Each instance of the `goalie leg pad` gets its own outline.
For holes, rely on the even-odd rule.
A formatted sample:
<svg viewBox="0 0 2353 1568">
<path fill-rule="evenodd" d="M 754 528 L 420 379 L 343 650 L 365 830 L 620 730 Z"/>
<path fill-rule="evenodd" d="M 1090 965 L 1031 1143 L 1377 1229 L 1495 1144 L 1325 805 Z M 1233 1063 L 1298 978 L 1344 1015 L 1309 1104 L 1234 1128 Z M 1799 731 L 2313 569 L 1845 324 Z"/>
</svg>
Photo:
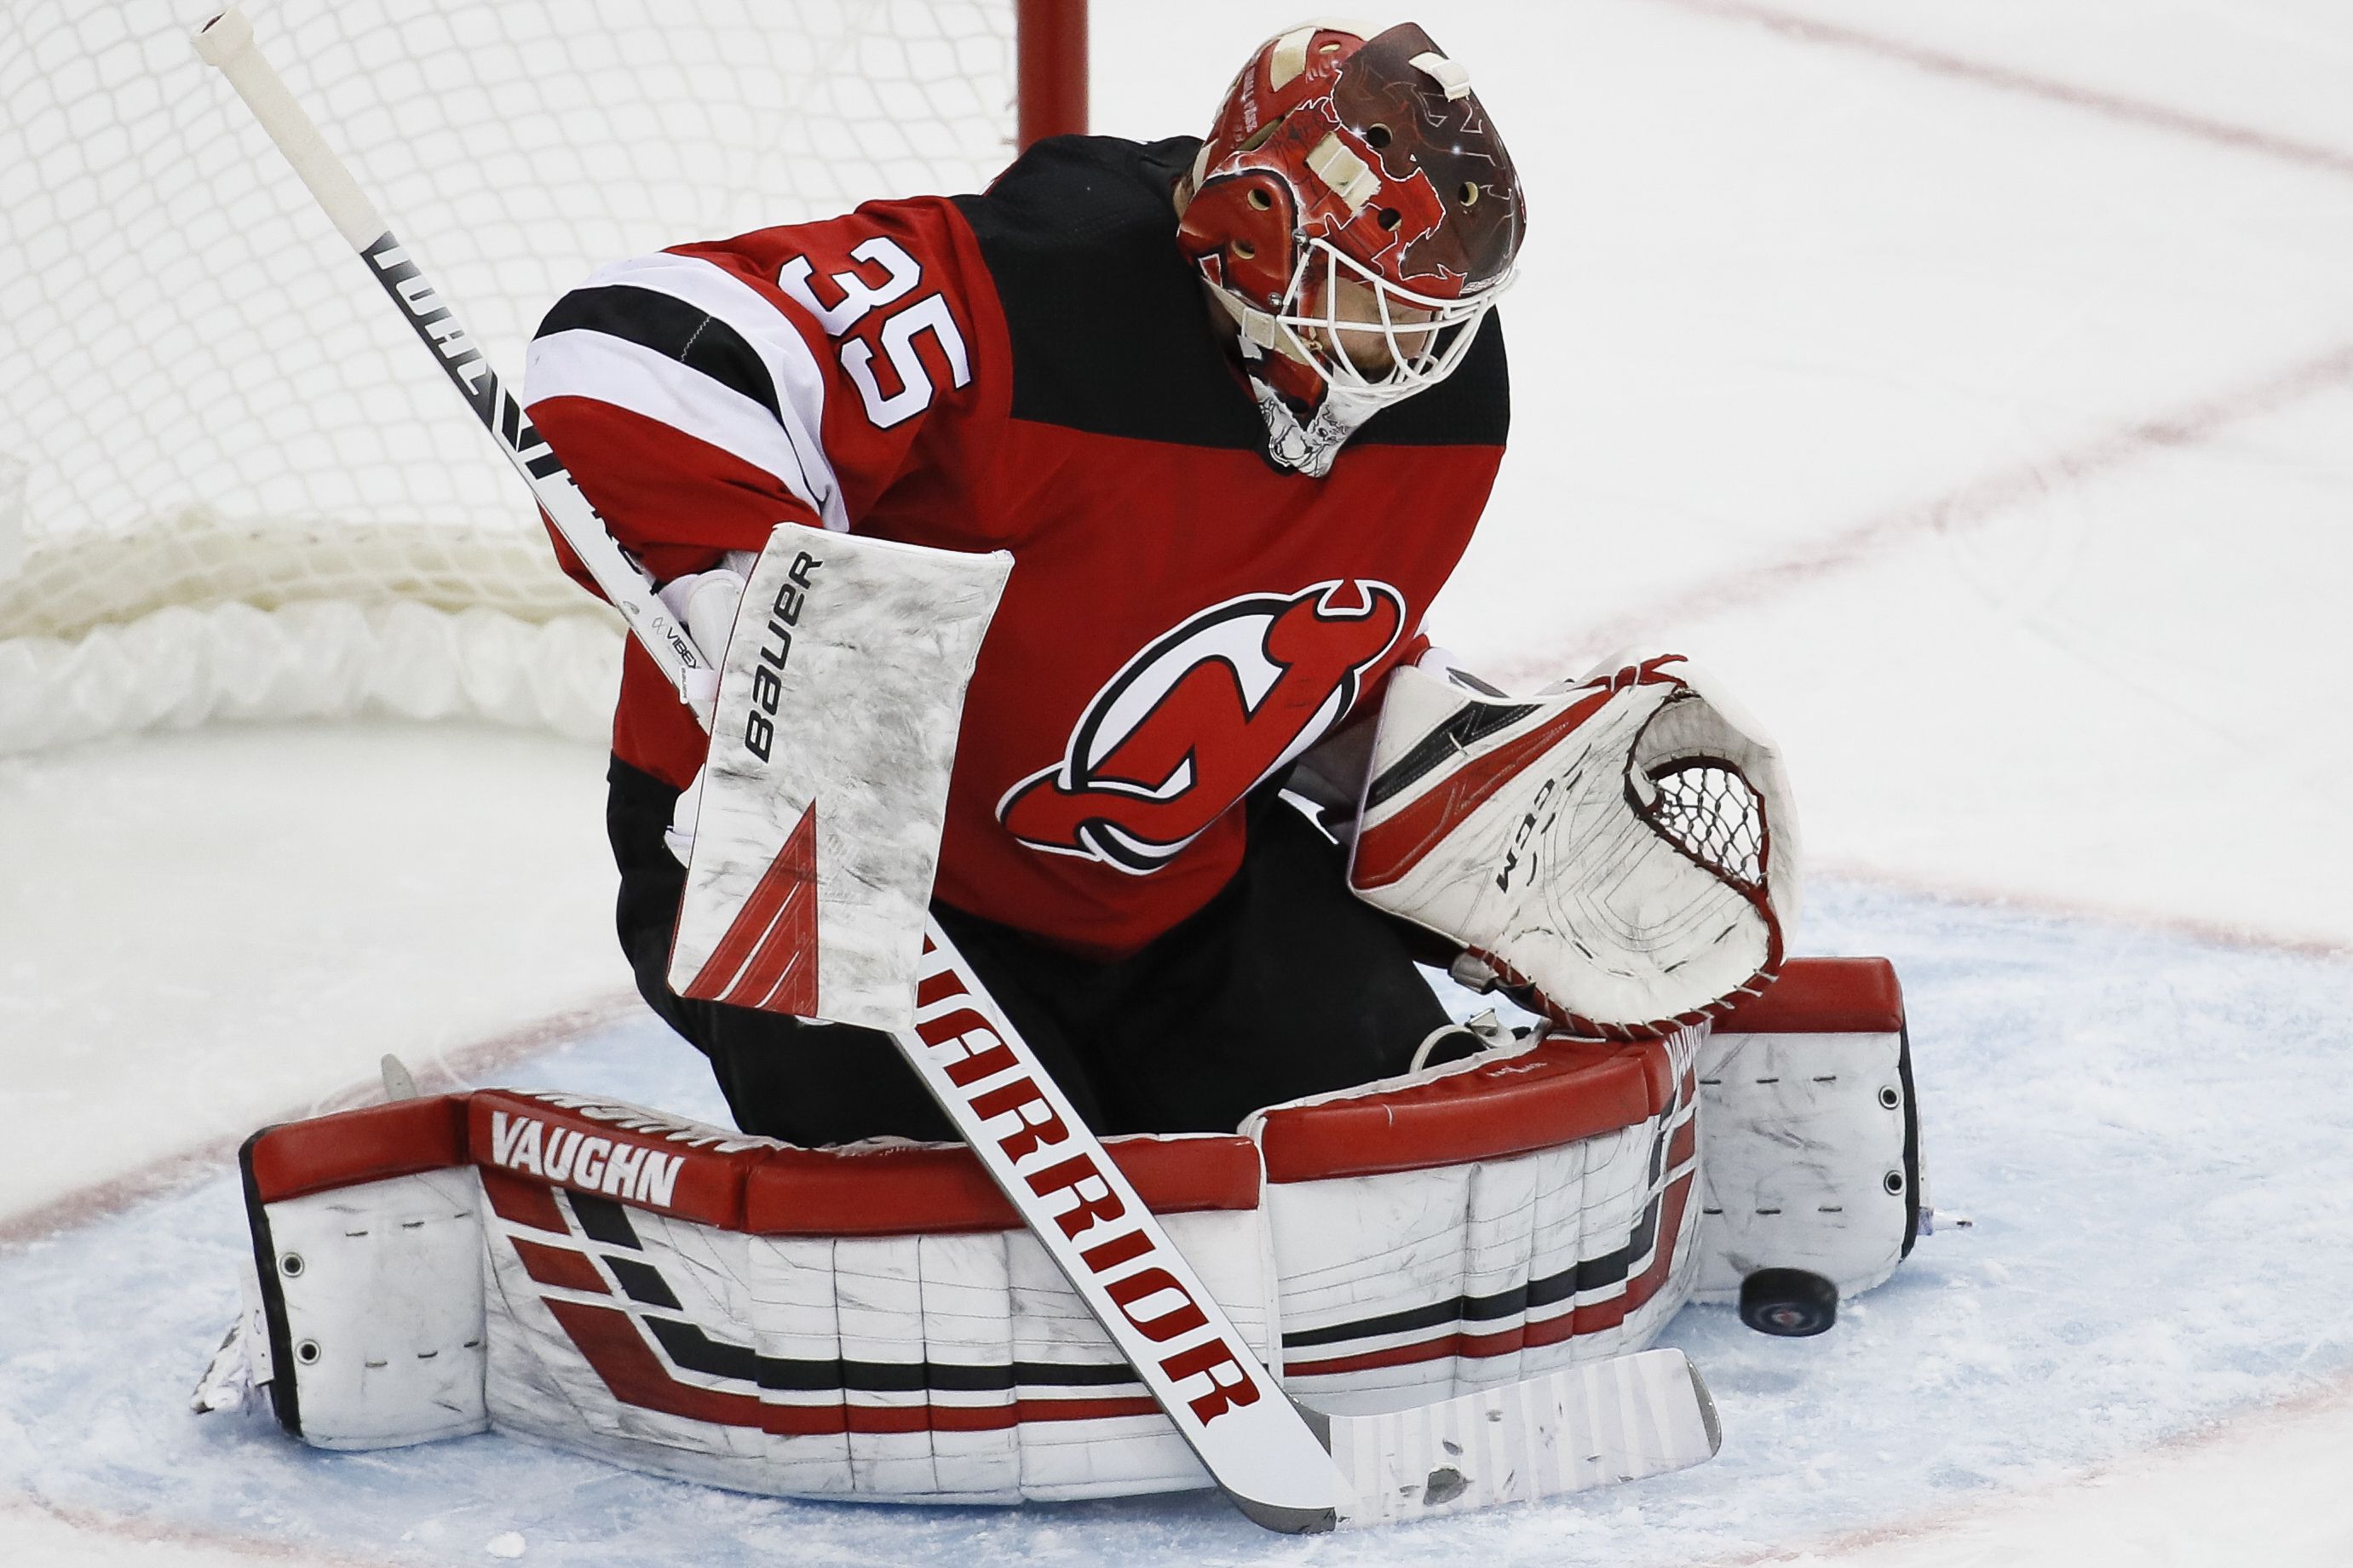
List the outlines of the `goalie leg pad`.
<svg viewBox="0 0 2353 1568">
<path fill-rule="evenodd" d="M 998 1502 L 1165 1491 L 1208 1485 L 1198 1461 L 965 1149 L 904 1145 L 816 1152 L 575 1097 L 487 1091 L 392 1104 L 264 1131 L 245 1156 L 257 1260 L 275 1269 L 264 1315 L 273 1365 L 260 1371 L 287 1429 L 321 1447 L 381 1447 L 492 1427 L 639 1469 L 759 1493 L 901 1501 Z M 1272 1350 L 1272 1269 L 1259 1209 L 1259 1157 L 1246 1140 L 1229 1135 L 1114 1140 L 1113 1152 L 1260 1354 Z M 1144 1321 L 1170 1310 L 1142 1278 L 1124 1307 Z"/>
<path fill-rule="evenodd" d="M 254 1247 L 252 1283 L 259 1307 L 241 1326 L 253 1379 L 268 1387 L 280 1424 L 308 1443 L 326 1448 L 364 1449 L 401 1446 L 483 1431 L 489 1424 L 483 1395 L 485 1342 L 479 1192 L 470 1172 L 455 1169 L 458 1101 L 444 1096 L 319 1120 L 248 1141 L 241 1156 Z"/>
<path fill-rule="evenodd" d="M 1700 1052 L 1699 1076 L 1705 1139 L 1698 1270 L 1692 1299 L 1709 1303 L 1735 1303 L 1746 1276 L 1767 1268 L 1799 1268 L 1827 1279 L 1849 1296 L 1886 1280 L 1925 1228 L 1929 1215 L 1901 990 L 1886 960 L 1863 958 L 1792 960 L 1772 989 L 1722 1020 Z"/>
<path fill-rule="evenodd" d="M 893 1501 L 993 1502 L 1125 1495 L 1208 1485 L 1198 1464 L 1052 1264 L 961 1147 L 903 1145 L 813 1151 L 573 1097 L 484 1089 L 269 1129 L 247 1149 L 259 1254 L 303 1258 L 274 1284 L 275 1396 L 291 1431 L 322 1447 L 379 1447 L 491 1426 L 634 1468 L 753 1492 Z M 1641 1348 L 1678 1308 L 1694 1266 L 1696 1030 L 1620 1046 L 1563 1040 L 1495 1049 L 1379 1084 L 1271 1109 L 1242 1136 L 1139 1136 L 1109 1147 L 1251 1345 L 1297 1390 L 1340 1415 L 1397 1409 Z M 1140 1292 L 1122 1305 L 1142 1321 L 1182 1306 Z M 401 1303 L 430 1295 L 438 1318 Z"/>
<path fill-rule="evenodd" d="M 1285 1387 L 1315 1407 L 1352 1415 L 1397 1410 L 1643 1349 L 1683 1304 L 1696 1265 L 1698 1113 L 1695 1056 L 1704 1031 L 1683 1028 L 1665 1039 L 1617 1045 L 1557 1038 L 1263 1111 L 1248 1125 L 1266 1152 L 1267 1210 L 1281 1278 Z"/>
<path fill-rule="evenodd" d="M 343 1449 L 396 1446 L 495 1427 L 631 1467 L 754 1492 L 899 1501 L 993 1502 L 1125 1495 L 1207 1485 L 1198 1463 L 965 1148 L 899 1144 L 814 1151 L 569 1096 L 488 1090 L 396 1103 L 264 1131 L 244 1149 L 257 1301 L 208 1376 L 200 1406 L 224 1408 L 248 1379 L 267 1387 L 283 1424 L 308 1443 Z M 1114 1140 L 1113 1152 L 1250 1341 L 1298 1395 L 1338 1415 L 1400 1410 L 1641 1350 L 1686 1299 L 1730 1301 L 1757 1268 L 1801 1268 L 1852 1294 L 1888 1277 L 1927 1215 L 1900 992 L 1883 960 L 1801 960 L 1724 1024 L 1620 1045 L 1554 1037 L 1259 1112 L 1241 1137 L 1200 1135 Z M 1169 1305 L 1143 1295 L 1124 1304 L 1146 1319 Z"/>
</svg>

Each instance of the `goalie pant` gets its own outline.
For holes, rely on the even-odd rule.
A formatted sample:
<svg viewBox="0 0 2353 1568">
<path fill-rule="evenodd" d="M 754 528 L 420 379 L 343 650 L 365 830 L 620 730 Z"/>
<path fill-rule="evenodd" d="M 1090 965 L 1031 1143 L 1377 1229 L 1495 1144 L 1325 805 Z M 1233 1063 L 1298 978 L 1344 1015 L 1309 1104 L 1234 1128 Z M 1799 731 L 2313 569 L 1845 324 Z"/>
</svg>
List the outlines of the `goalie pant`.
<svg viewBox="0 0 2353 1568">
<path fill-rule="evenodd" d="M 1099 961 L 935 902 L 934 915 L 1095 1131 L 1230 1131 L 1258 1108 L 1402 1074 L 1423 1041 L 1451 1021 L 1415 968 L 1410 946 L 1421 934 L 1349 893 L 1344 853 L 1267 786 L 1253 796 L 1243 868 L 1209 905 L 1131 957 Z M 887 1134 L 951 1142 L 955 1133 L 888 1035 L 676 995 L 665 976 L 685 873 L 661 840 L 679 791 L 617 759 L 611 766 L 607 828 L 621 877 L 618 935 L 647 1003 L 709 1058 L 739 1128 L 811 1147 Z"/>
<path fill-rule="evenodd" d="M 496 1428 L 633 1467 L 745 1491 L 852 1500 L 977 1503 L 1107 1496 L 1205 1487 L 1207 1476 L 964 1147 L 894 1145 L 812 1152 L 569 1095 L 480 1090 L 320 1118 L 257 1133 L 242 1156 L 256 1251 L 248 1318 L 227 1354 L 247 1357 L 289 1430 L 323 1448 L 371 1449 Z M 1114 1139 L 1109 1150 L 1287 1391 L 1315 1407 L 1350 1415 L 1403 1408 L 1641 1348 L 1689 1298 L 1724 1299 L 1757 1267 L 1805 1267 L 1855 1292 L 1883 1279 L 1909 1247 L 1916 1212 L 1916 1147 L 1898 996 L 1881 960 L 1799 961 L 1746 1016 L 1636 1045 L 1555 1040 L 1263 1111 L 1238 1135 Z M 1118 1298 L 1143 1322 L 1167 1308 L 1139 1289 Z"/>
</svg>

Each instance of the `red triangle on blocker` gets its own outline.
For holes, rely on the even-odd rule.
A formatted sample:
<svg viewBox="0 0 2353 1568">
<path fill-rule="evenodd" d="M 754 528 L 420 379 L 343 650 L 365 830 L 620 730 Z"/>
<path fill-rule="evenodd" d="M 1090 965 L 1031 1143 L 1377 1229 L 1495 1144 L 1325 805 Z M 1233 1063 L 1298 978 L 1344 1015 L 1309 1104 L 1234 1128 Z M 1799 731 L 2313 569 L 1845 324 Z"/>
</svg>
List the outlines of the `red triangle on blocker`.
<svg viewBox="0 0 2353 1568">
<path fill-rule="evenodd" d="M 818 936 L 815 855 L 816 803 L 811 802 L 702 969 L 681 993 L 682 996 L 799 1016 L 814 1016 L 818 1005 Z"/>
</svg>

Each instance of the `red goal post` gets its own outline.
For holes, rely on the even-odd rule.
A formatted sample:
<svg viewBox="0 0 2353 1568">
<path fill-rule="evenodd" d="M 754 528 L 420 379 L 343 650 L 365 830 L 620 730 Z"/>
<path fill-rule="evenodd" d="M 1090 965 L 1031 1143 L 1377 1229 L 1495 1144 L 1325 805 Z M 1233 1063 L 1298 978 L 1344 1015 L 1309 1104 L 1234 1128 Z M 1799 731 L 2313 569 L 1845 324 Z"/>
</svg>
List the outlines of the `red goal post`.
<svg viewBox="0 0 2353 1568">
<path fill-rule="evenodd" d="M 1048 136 L 1085 132 L 1088 127 L 1088 0 L 1019 0 L 1018 28 L 1018 139 L 1022 149 Z"/>
<path fill-rule="evenodd" d="M 605 732 L 619 633 L 609 616 L 559 575 L 529 506 L 264 138 L 191 47 L 185 0 L 10 0 L 16 47 L 0 53 L 0 755 L 156 725 L 368 713 L 486 718 L 594 738 Z M 510 375 L 547 305 L 600 264 L 669 244 L 839 212 L 870 197 L 977 189 L 1030 140 L 1086 127 L 1085 0 L 603 0 L 592 10 L 558 0 L 243 0 L 289 83 Z"/>
</svg>

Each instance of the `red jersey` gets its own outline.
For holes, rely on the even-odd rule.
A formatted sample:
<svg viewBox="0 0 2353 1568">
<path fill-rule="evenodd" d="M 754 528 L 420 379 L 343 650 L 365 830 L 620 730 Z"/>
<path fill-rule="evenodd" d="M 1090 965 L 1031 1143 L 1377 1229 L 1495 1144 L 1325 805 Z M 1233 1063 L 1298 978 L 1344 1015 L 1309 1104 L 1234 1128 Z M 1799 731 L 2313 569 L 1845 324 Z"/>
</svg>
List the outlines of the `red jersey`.
<svg viewBox="0 0 2353 1568">
<path fill-rule="evenodd" d="M 1008 549 L 1017 563 L 974 671 L 952 778 L 935 896 L 948 905 L 1099 957 L 1131 953 L 1204 905 L 1240 868 L 1247 829 L 1238 804 L 1341 720 L 1419 646 L 1419 620 L 1461 556 L 1492 487 L 1509 416 L 1501 323 L 1492 318 L 1454 376 L 1370 419 L 1320 479 L 1280 468 L 1266 454 L 1267 431 L 1197 274 L 1176 252 L 1171 188 L 1199 144 L 1069 137 L 1039 143 L 979 196 L 874 202 L 847 216 L 683 247 L 609 268 L 557 303 L 533 342 L 525 384 L 530 416 L 621 541 L 659 580 L 711 567 L 726 550 L 757 550 L 784 519 L 953 550 Z M 649 658 L 629 647 L 613 738 L 618 759 L 682 788 L 703 762 L 706 738 Z"/>
</svg>

